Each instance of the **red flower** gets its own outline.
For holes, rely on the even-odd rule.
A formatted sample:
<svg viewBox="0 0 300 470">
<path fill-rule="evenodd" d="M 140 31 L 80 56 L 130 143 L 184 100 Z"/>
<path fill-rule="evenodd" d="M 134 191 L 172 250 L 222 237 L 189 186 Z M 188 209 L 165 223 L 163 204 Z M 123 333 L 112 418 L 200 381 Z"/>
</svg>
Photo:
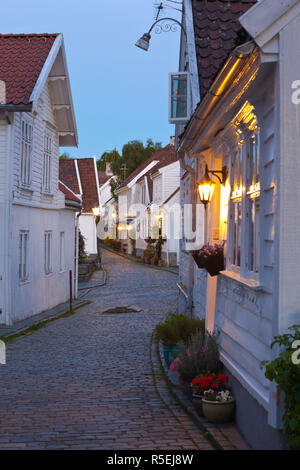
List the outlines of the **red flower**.
<svg viewBox="0 0 300 470">
<path fill-rule="evenodd" d="M 218 378 L 216 379 L 220 382 L 223 383 L 227 383 L 228 381 L 228 376 L 223 374 L 219 374 Z"/>
<path fill-rule="evenodd" d="M 215 382 L 212 384 L 212 388 L 216 390 L 220 389 L 219 388 L 219 383 L 217 382 Z"/>
</svg>

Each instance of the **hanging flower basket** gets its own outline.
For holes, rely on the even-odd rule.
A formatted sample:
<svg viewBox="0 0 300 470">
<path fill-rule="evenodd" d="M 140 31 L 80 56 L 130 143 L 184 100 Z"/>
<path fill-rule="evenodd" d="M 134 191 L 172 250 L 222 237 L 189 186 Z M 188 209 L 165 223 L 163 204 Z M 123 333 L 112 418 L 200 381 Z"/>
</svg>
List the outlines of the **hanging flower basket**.
<svg viewBox="0 0 300 470">
<path fill-rule="evenodd" d="M 225 266 L 223 244 L 219 244 L 211 245 L 208 244 L 203 246 L 200 250 L 193 251 L 192 255 L 198 267 L 198 268 L 202 268 L 206 269 L 208 273 L 212 276 L 218 275 L 220 271 L 224 270 Z"/>
</svg>

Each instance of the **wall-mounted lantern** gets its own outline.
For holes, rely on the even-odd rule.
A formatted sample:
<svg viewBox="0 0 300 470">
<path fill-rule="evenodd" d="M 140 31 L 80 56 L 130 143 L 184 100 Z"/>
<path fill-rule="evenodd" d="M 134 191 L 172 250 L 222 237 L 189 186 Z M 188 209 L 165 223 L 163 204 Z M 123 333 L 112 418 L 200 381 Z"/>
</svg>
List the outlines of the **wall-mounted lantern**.
<svg viewBox="0 0 300 470">
<path fill-rule="evenodd" d="M 204 177 L 198 186 L 200 200 L 206 207 L 208 203 L 210 203 L 212 199 L 215 187 L 215 184 L 210 177 L 209 174 L 210 173 L 218 178 L 219 182 L 225 186 L 228 175 L 228 170 L 226 166 L 223 167 L 222 170 L 208 170 L 208 166 L 206 164 Z M 220 177 L 218 174 L 221 174 L 221 179 Z"/>
</svg>

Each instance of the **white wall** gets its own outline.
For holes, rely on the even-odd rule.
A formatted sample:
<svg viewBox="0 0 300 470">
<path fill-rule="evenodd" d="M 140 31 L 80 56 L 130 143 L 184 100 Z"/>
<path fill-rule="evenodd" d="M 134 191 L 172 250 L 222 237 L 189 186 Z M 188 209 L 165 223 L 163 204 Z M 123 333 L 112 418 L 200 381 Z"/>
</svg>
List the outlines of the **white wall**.
<svg viewBox="0 0 300 470">
<path fill-rule="evenodd" d="M 79 216 L 79 228 L 82 234 L 85 239 L 85 250 L 87 254 L 96 254 L 97 252 L 97 236 L 95 218 L 93 215 L 89 214 L 84 214 L 84 213 Z"/>
<path fill-rule="evenodd" d="M 13 302 L 11 320 L 15 322 L 56 306 L 68 300 L 69 296 L 69 270 L 74 271 L 75 225 L 75 216 L 74 211 L 69 209 L 58 211 L 46 210 L 14 205 L 12 213 L 13 217 L 13 233 L 11 243 L 12 286 L 11 293 Z M 28 255 L 29 275 L 28 281 L 20 282 L 18 273 L 19 267 L 19 230 L 29 230 L 29 251 Z M 44 264 L 44 233 L 47 229 L 52 231 L 52 252 L 51 256 L 52 274 L 45 275 Z M 65 270 L 60 273 L 60 232 L 65 232 Z"/>
</svg>

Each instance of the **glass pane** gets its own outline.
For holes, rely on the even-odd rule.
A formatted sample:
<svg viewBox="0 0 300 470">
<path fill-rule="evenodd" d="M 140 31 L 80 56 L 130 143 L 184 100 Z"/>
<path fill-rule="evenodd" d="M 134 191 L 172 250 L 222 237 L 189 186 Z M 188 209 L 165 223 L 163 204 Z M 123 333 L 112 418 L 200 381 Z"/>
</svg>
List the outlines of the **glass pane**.
<svg viewBox="0 0 300 470">
<path fill-rule="evenodd" d="M 187 75 L 178 75 L 172 77 L 171 103 L 171 118 L 187 118 Z"/>
</svg>

